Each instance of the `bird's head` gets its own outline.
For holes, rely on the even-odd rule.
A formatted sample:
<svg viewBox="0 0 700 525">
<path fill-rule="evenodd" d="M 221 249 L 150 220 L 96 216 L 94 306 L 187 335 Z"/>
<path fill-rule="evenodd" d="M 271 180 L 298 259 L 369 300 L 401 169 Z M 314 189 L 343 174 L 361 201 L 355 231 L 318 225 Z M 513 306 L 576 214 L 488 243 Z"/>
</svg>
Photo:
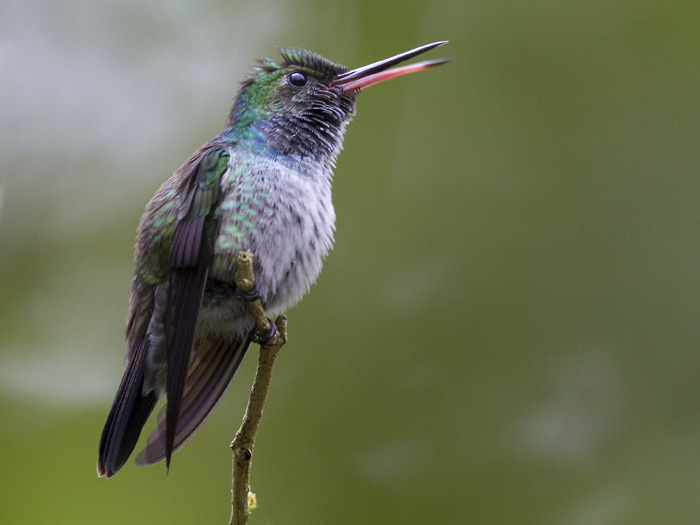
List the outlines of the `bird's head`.
<svg viewBox="0 0 700 525">
<path fill-rule="evenodd" d="M 354 114 L 356 97 L 360 89 L 386 80 L 432 67 L 448 61 L 443 59 L 423 62 L 391 69 L 395 65 L 447 42 L 435 42 L 353 70 L 334 63 L 318 55 L 305 50 L 284 48 L 279 49 L 282 59 L 278 62 L 263 58 L 253 67 L 253 71 L 243 82 L 235 101 L 229 118 L 227 130 L 240 139 L 254 139 L 265 142 L 284 155 L 318 158 L 335 157 L 340 150 L 345 127 Z"/>
</svg>

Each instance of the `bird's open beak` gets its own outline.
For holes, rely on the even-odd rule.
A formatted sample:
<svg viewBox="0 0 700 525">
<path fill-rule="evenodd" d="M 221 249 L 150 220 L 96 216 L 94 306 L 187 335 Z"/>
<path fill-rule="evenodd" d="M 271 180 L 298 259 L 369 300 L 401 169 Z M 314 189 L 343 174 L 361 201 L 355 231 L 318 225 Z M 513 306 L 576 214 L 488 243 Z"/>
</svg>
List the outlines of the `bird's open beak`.
<svg viewBox="0 0 700 525">
<path fill-rule="evenodd" d="M 447 43 L 447 41 L 440 41 L 427 44 L 391 57 L 338 75 L 332 81 L 329 87 L 341 87 L 345 92 L 358 90 L 380 82 L 433 67 L 447 62 L 451 59 L 440 59 L 420 62 L 392 69 L 388 68 Z"/>
</svg>

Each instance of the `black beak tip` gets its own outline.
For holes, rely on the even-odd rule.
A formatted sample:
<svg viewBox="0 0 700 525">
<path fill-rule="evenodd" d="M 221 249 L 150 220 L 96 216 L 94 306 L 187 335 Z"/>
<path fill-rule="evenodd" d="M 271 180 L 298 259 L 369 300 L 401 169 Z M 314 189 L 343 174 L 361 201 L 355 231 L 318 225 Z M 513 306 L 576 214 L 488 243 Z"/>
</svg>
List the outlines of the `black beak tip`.
<svg viewBox="0 0 700 525">
<path fill-rule="evenodd" d="M 331 83 L 332 86 L 345 84 L 352 80 L 368 76 L 386 70 L 391 67 L 407 60 L 415 57 L 440 46 L 447 44 L 449 40 L 442 40 L 426 44 L 380 61 L 345 72 L 336 76 Z M 434 61 L 430 61 L 432 66 L 444 62 L 439 60 Z"/>
</svg>

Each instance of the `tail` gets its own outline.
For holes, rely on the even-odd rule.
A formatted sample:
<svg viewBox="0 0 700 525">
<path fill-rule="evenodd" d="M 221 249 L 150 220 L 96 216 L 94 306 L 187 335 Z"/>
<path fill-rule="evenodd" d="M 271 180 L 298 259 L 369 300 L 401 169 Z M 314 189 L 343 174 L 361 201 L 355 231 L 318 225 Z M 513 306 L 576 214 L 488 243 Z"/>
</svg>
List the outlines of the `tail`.
<svg viewBox="0 0 700 525">
<path fill-rule="evenodd" d="M 143 427 L 158 400 L 154 391 L 144 396 L 142 392 L 145 366 L 145 347 L 148 343 L 145 337 L 133 357 L 129 361 L 101 434 L 97 464 L 97 470 L 98 476 L 111 477 L 122 467 L 135 447 Z"/>
<path fill-rule="evenodd" d="M 174 452 L 182 447 L 198 430 L 218 403 L 233 377 L 251 341 L 251 333 L 231 340 L 212 338 L 204 340 L 188 370 L 175 433 Z M 158 399 L 154 390 L 146 395 L 142 395 L 145 366 L 145 343 L 140 345 L 133 357 L 129 362 L 103 429 L 99 446 L 97 472 L 99 476 L 111 477 L 122 467 L 134 449 L 142 430 Z M 140 465 L 153 464 L 166 458 L 166 405 L 159 413 L 157 426 L 149 437 L 146 446 L 137 456 L 136 463 Z"/>
<path fill-rule="evenodd" d="M 204 340 L 198 349 L 195 360 L 189 366 L 175 431 L 173 451 L 177 451 L 194 435 L 215 408 L 232 379 L 251 342 L 252 332 L 232 340 L 210 337 Z M 153 464 L 166 458 L 166 424 L 167 405 L 160 410 L 157 426 L 149 436 L 146 446 L 136 457 L 136 463 L 140 465 Z"/>
</svg>

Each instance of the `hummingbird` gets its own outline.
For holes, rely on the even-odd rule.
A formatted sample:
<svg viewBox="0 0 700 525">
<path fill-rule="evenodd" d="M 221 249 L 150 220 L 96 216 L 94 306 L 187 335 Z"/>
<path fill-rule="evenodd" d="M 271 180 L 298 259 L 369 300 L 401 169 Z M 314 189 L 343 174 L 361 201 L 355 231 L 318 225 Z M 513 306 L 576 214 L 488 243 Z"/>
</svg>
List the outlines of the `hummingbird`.
<svg viewBox="0 0 700 525">
<path fill-rule="evenodd" d="M 194 435 L 214 409 L 232 379 L 250 344 L 255 341 L 253 320 L 245 303 L 252 298 L 236 288 L 234 277 L 238 252 L 249 249 L 254 255 L 254 270 L 257 285 L 253 297 L 260 299 L 268 315 L 281 314 L 301 299 L 316 279 L 334 240 L 335 214 L 331 198 L 331 179 L 347 125 L 355 113 L 355 100 L 361 88 L 448 62 L 446 58 L 396 67 L 392 67 L 448 42 L 440 40 L 352 70 L 303 49 L 279 48 L 281 60 L 260 59 L 241 84 L 223 131 L 196 151 L 157 191 L 142 215 L 137 234 L 126 333 L 126 368 L 101 434 L 97 464 L 98 476 L 111 477 L 121 468 L 134 450 L 142 429 L 159 399 L 165 396 L 167 401 L 143 450 L 136 457 L 136 464 L 149 465 L 165 459 L 168 469 L 172 455 Z"/>
</svg>

